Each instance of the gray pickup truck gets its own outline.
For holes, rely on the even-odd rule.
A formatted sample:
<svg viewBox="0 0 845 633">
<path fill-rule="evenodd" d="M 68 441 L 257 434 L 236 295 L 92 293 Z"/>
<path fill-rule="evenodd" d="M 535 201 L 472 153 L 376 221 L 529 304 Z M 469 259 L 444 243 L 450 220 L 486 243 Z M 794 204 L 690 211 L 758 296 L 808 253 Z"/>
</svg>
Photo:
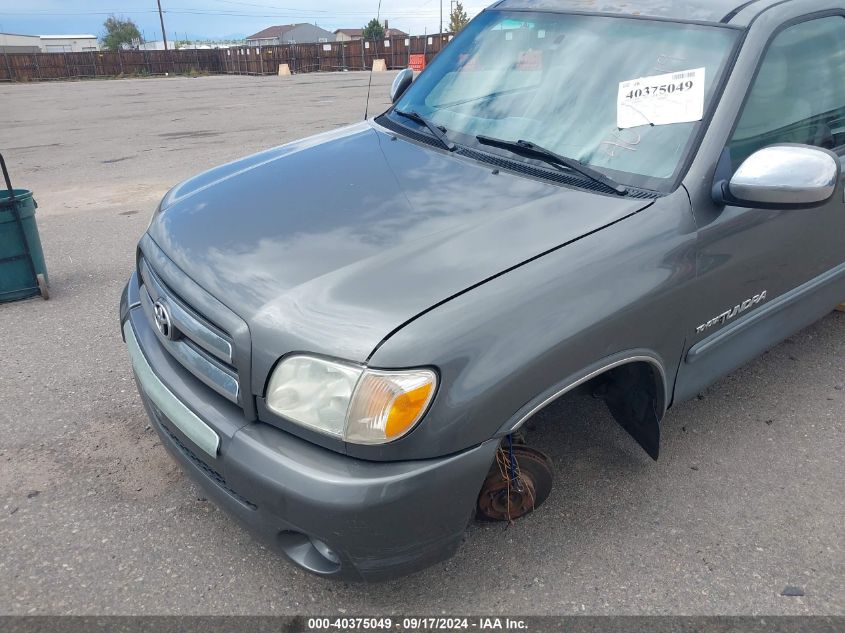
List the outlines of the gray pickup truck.
<svg viewBox="0 0 845 633">
<path fill-rule="evenodd" d="M 478 15 L 417 78 L 403 70 L 392 86 L 393 107 L 371 120 L 259 153 L 190 178 L 166 193 L 137 249 L 137 265 L 121 298 L 120 323 L 144 405 L 167 450 L 213 499 L 300 566 L 323 576 L 377 581 L 416 570 L 454 554 L 472 517 L 510 521 L 540 506 L 553 482 L 550 460 L 526 441 L 521 428 L 534 414 L 577 387 L 589 388 L 651 457 L 658 458 L 661 422 L 669 408 L 830 311 L 845 295 L 845 208 L 839 156 L 845 146 L 845 3 L 841 0 L 604 0 L 503 0 Z"/>
</svg>

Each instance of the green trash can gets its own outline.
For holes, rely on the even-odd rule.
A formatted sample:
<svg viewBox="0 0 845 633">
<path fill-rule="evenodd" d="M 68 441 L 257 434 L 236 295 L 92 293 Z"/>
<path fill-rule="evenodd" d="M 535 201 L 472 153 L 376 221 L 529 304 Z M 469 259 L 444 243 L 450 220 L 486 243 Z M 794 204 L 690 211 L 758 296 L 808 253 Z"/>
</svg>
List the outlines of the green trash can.
<svg viewBox="0 0 845 633">
<path fill-rule="evenodd" d="M 19 300 L 39 294 L 45 299 L 49 298 L 47 272 L 41 243 L 35 219 L 36 204 L 31 191 L 12 188 L 2 155 L 0 161 L 7 187 L 6 191 L 0 191 L 0 302 Z"/>
</svg>

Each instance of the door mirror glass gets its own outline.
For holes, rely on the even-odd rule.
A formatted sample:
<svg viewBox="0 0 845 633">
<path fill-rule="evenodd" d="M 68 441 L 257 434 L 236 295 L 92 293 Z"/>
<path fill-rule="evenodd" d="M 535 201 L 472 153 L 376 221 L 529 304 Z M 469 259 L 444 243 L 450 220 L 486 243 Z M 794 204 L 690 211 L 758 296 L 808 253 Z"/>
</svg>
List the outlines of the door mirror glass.
<svg viewBox="0 0 845 633">
<path fill-rule="evenodd" d="M 413 69 L 407 68 L 399 72 L 393 81 L 390 91 L 391 102 L 394 103 L 401 97 L 414 80 Z"/>
<path fill-rule="evenodd" d="M 755 152 L 742 163 L 729 182 L 722 181 L 716 185 L 714 196 L 718 203 L 744 207 L 785 209 L 817 206 L 830 200 L 834 193 L 840 176 L 841 167 L 838 157 L 830 151 L 805 145 L 783 144 L 768 147 Z"/>
</svg>

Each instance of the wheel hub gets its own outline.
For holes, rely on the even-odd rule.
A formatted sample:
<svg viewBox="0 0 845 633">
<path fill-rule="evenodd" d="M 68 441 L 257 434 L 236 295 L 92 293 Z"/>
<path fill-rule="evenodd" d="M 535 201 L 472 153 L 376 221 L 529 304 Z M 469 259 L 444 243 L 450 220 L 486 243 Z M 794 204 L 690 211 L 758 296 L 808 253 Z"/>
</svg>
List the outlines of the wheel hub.
<svg viewBox="0 0 845 633">
<path fill-rule="evenodd" d="M 511 521 L 529 513 L 542 504 L 551 490 L 553 478 L 553 470 L 551 462 L 542 452 L 523 445 L 514 445 L 509 449 L 500 448 L 496 459 L 482 487 L 477 504 L 477 513 L 480 519 L 491 521 Z"/>
<path fill-rule="evenodd" d="M 485 515 L 496 520 L 505 521 L 519 518 L 534 509 L 535 489 L 533 481 L 529 476 L 521 475 L 520 480 L 521 487 L 515 483 L 512 485 L 507 481 L 503 479 L 495 483 L 484 491 L 479 501 L 479 507 Z"/>
</svg>

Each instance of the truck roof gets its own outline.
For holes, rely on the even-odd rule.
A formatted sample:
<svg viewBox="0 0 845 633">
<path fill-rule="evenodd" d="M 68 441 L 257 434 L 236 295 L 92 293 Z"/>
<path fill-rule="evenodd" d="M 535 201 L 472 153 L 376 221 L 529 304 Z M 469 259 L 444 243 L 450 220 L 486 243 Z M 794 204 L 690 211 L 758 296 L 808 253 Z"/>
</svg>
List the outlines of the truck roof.
<svg viewBox="0 0 845 633">
<path fill-rule="evenodd" d="M 639 0 L 635 3 L 628 0 L 502 0 L 492 6 L 498 9 L 510 9 L 618 15 L 625 15 L 717 23 L 746 26 L 761 12 L 774 4 L 778 4 L 779 0 Z"/>
</svg>

